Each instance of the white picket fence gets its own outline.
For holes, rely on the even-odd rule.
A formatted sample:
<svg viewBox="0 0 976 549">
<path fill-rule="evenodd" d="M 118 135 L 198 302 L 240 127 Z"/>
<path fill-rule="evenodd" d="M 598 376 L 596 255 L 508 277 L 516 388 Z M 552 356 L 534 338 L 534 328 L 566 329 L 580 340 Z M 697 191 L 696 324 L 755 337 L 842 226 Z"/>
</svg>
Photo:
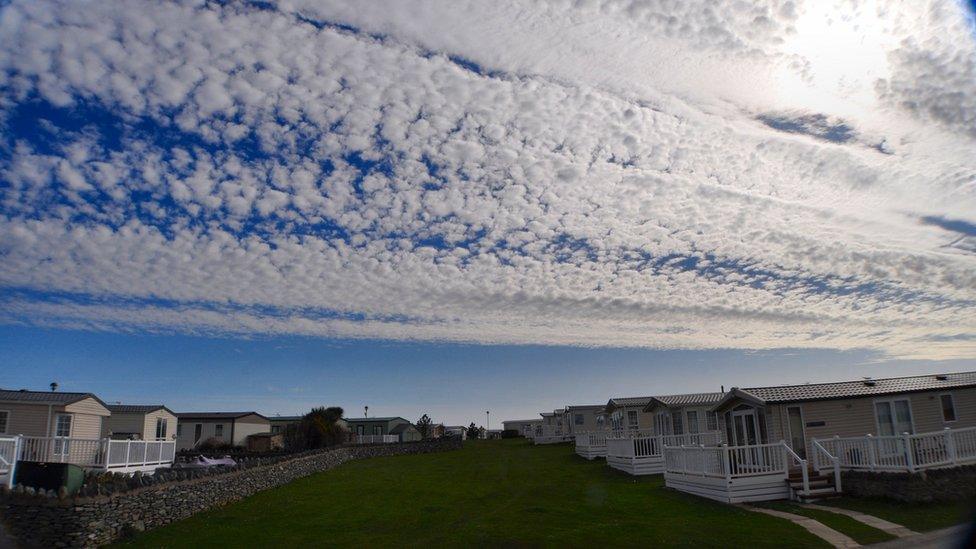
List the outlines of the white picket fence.
<svg viewBox="0 0 976 549">
<path fill-rule="evenodd" d="M 176 446 L 174 441 L 113 440 L 109 439 L 84 439 L 65 437 L 35 437 L 18 435 L 14 437 L 0 438 L 0 479 L 8 485 L 12 485 L 17 463 L 24 461 L 56 463 L 68 463 L 89 469 L 125 472 L 133 472 L 139 470 L 148 470 L 171 465 L 175 458 Z"/>
<path fill-rule="evenodd" d="M 370 444 L 393 443 L 399 442 L 399 438 L 398 435 L 356 435 L 352 441 L 355 444 Z"/>
<path fill-rule="evenodd" d="M 799 457 L 784 440 L 776 443 L 741 446 L 668 446 L 664 448 L 664 472 L 666 486 L 728 503 L 782 499 L 792 497 L 787 482 L 791 469 L 800 471 L 802 484 L 800 495 L 810 493 L 810 483 L 807 467 L 807 461 Z"/>
<path fill-rule="evenodd" d="M 894 436 L 837 437 L 822 439 L 813 439 L 813 443 L 821 446 L 824 450 L 814 454 L 814 466 L 819 469 L 832 466 L 831 459 L 835 458 L 841 469 L 898 472 L 913 472 L 926 469 L 948 467 L 976 463 L 976 428 L 948 429 L 942 431 Z"/>
</svg>

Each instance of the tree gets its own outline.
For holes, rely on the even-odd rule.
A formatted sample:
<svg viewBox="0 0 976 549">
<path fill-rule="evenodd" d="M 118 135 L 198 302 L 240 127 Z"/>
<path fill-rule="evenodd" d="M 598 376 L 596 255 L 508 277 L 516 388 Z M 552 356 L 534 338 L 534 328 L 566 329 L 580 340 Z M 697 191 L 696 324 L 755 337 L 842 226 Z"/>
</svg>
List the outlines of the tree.
<svg viewBox="0 0 976 549">
<path fill-rule="evenodd" d="M 432 420 L 427 414 L 423 414 L 417 421 L 415 426 L 425 440 L 431 437 Z"/>
<path fill-rule="evenodd" d="M 346 432 L 338 422 L 344 414 L 342 407 L 318 407 L 305 414 L 297 425 L 288 427 L 285 432 L 285 444 L 288 449 L 298 451 L 322 448 L 343 443 L 346 438 Z"/>
<path fill-rule="evenodd" d="M 476 439 L 480 438 L 483 428 L 479 427 L 473 422 L 469 426 L 466 434 L 468 439 Z"/>
</svg>

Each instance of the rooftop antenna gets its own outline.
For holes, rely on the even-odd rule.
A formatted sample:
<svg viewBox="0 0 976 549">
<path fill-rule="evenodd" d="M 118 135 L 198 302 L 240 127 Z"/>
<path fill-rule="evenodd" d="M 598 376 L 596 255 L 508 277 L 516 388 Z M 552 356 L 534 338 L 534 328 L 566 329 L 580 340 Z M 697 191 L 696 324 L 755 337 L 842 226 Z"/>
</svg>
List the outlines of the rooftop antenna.
<svg viewBox="0 0 976 549">
<path fill-rule="evenodd" d="M 58 387 L 58 383 L 56 382 L 51 382 L 50 385 L 50 389 L 53 393 L 54 392 L 56 391 Z"/>
<path fill-rule="evenodd" d="M 720 392 L 724 393 L 725 392 L 724 385 L 721 385 L 721 387 Z"/>
</svg>

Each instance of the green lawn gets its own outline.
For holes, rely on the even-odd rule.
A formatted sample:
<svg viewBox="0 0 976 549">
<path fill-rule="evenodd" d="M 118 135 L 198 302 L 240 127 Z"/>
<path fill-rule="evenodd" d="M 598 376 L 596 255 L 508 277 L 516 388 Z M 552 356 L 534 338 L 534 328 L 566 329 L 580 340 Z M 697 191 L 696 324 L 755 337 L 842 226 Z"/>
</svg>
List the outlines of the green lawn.
<svg viewBox="0 0 976 549">
<path fill-rule="evenodd" d="M 368 547 L 391 546 L 658 546 L 662 545 L 705 546 L 793 547 L 826 546 L 820 539 L 790 522 L 664 489 L 662 477 L 636 478 L 610 470 L 601 459 L 589 462 L 574 455 L 571 445 L 533 446 L 523 440 L 469 441 L 461 451 L 424 455 L 377 458 L 353 462 L 172 525 L 140 535 L 126 545 L 148 547 L 202 547 L 225 546 L 256 547 L 321 545 Z"/>
<path fill-rule="evenodd" d="M 918 532 L 928 531 L 956 525 L 966 521 L 972 517 L 973 506 L 972 502 L 912 504 L 904 503 L 881 499 L 841 497 L 822 501 L 818 504 L 829 506 L 835 506 L 870 514 L 901 525 Z"/>
<path fill-rule="evenodd" d="M 860 544 L 864 545 L 892 540 L 897 537 L 862 523 L 850 517 L 830 512 L 807 508 L 785 501 L 762 502 L 754 505 L 786 512 L 811 518 L 831 528 L 848 536 Z"/>
</svg>

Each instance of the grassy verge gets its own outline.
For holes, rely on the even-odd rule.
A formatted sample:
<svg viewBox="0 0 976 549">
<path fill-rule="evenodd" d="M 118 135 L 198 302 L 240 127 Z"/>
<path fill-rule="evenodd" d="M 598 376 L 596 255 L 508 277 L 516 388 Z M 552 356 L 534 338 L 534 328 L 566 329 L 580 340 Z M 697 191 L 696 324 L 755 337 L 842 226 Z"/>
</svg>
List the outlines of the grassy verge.
<svg viewBox="0 0 976 549">
<path fill-rule="evenodd" d="M 761 502 L 753 505 L 795 514 L 811 518 L 831 528 L 848 536 L 860 544 L 864 545 L 892 540 L 897 537 L 862 523 L 850 517 L 826 511 L 805 508 L 791 503 L 778 502 Z"/>
<path fill-rule="evenodd" d="M 617 547 L 683 546 L 704 547 L 825 547 L 825 542 L 790 522 L 666 489 L 660 476 L 636 478 L 609 469 L 601 459 L 589 462 L 574 455 L 571 445 L 533 446 L 523 440 L 469 441 L 461 451 L 427 455 L 378 458 L 348 463 L 334 470 L 304 478 L 290 484 L 140 535 L 124 545 L 136 547 L 206 547 L 225 546 L 258 547 L 330 546 L 381 547 L 390 546 Z"/>
<path fill-rule="evenodd" d="M 865 513 L 902 525 L 912 530 L 920 532 L 928 531 L 956 525 L 971 519 L 973 515 L 973 502 L 909 504 L 880 499 L 843 497 L 825 500 L 820 505 L 840 507 Z"/>
</svg>

